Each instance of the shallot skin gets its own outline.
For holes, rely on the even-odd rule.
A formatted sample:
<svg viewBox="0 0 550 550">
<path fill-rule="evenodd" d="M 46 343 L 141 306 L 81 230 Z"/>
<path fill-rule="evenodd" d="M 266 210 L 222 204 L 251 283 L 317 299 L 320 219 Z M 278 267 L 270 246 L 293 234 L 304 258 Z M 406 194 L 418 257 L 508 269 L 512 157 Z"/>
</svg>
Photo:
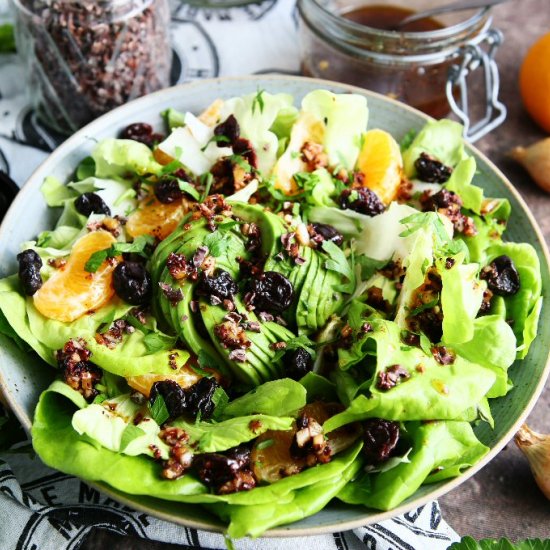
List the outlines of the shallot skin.
<svg viewBox="0 0 550 550">
<path fill-rule="evenodd" d="M 527 147 L 518 146 L 511 150 L 509 156 L 521 164 L 528 172 L 538 186 L 546 192 L 550 193 L 550 136 Z"/>
<path fill-rule="evenodd" d="M 527 424 L 523 424 L 519 431 L 515 434 L 515 442 L 526 457 L 528 461 L 536 482 L 543 494 L 550 500 L 550 435 L 540 434 L 530 429 Z"/>
</svg>

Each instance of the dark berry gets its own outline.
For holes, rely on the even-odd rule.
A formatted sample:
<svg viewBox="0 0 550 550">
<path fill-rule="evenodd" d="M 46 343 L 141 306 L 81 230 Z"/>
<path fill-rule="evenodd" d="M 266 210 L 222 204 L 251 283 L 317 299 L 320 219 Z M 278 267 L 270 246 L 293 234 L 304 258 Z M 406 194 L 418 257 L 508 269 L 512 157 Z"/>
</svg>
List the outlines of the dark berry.
<svg viewBox="0 0 550 550">
<path fill-rule="evenodd" d="M 382 213 L 386 209 L 375 192 L 365 187 L 361 187 L 354 189 L 347 189 L 343 191 L 340 196 L 340 204 L 342 209 L 349 209 L 372 217 Z"/>
<path fill-rule="evenodd" d="M 176 382 L 172 380 L 163 380 L 153 383 L 151 388 L 149 398 L 151 405 L 154 403 L 158 396 L 162 397 L 166 406 L 170 419 L 174 419 L 184 414 L 187 408 L 187 401 L 186 394 L 182 387 Z"/>
<path fill-rule="evenodd" d="M 453 206 L 459 209 L 463 205 L 461 198 L 455 193 L 446 189 L 442 189 L 436 193 L 427 196 L 421 199 L 422 207 L 424 211 L 435 211 L 441 209 L 447 209 Z"/>
<path fill-rule="evenodd" d="M 245 444 L 229 450 L 224 453 L 208 453 L 196 454 L 193 459 L 193 467 L 201 481 L 214 489 L 217 494 L 226 494 L 244 490 L 250 490 L 256 485 L 256 481 L 250 469 L 250 448 Z"/>
<path fill-rule="evenodd" d="M 113 275 L 113 284 L 116 294 L 123 300 L 132 305 L 143 305 L 150 301 L 152 290 L 151 278 L 143 263 L 127 261 L 122 261 L 115 269 Z"/>
<path fill-rule="evenodd" d="M 505 255 L 496 258 L 487 266 L 483 268 L 480 274 L 480 278 L 486 280 L 488 287 L 494 294 L 502 296 L 509 296 L 514 295 L 520 290 L 520 276 L 511 258 Z"/>
<path fill-rule="evenodd" d="M 222 136 L 226 138 L 226 140 L 221 140 L 217 141 L 218 147 L 226 147 L 235 143 L 235 141 L 239 138 L 240 134 L 240 128 L 238 122 L 234 116 L 235 115 L 230 115 L 225 121 L 217 125 L 214 129 L 214 136 Z"/>
<path fill-rule="evenodd" d="M 161 142 L 163 138 L 162 134 L 154 133 L 152 126 L 146 123 L 135 123 L 126 127 L 120 134 L 120 139 L 128 139 L 139 142 L 151 147 L 156 143 Z"/>
<path fill-rule="evenodd" d="M 166 204 L 170 204 L 180 200 L 183 198 L 183 193 L 180 187 L 177 179 L 162 178 L 154 185 L 154 193 L 159 202 Z"/>
<path fill-rule="evenodd" d="M 42 261 L 39 255 L 32 249 L 27 249 L 16 256 L 19 263 L 19 277 L 25 293 L 26 295 L 31 296 L 35 294 L 41 287 L 43 283 L 40 273 L 40 269 L 42 266 Z"/>
<path fill-rule="evenodd" d="M 330 225 L 321 223 L 313 223 L 308 226 L 308 232 L 313 242 L 319 247 L 321 246 L 323 242 L 328 241 L 332 242 L 338 246 L 342 245 L 344 240 L 343 235 Z"/>
<path fill-rule="evenodd" d="M 368 465 L 374 465 L 385 461 L 390 458 L 397 445 L 400 434 L 399 423 L 376 418 L 372 418 L 364 423 L 364 445 L 362 450 Z"/>
<path fill-rule="evenodd" d="M 425 182 L 436 183 L 445 183 L 450 177 L 452 173 L 452 168 L 445 165 L 429 155 L 425 153 L 421 153 L 419 158 L 415 162 L 415 168 L 419 179 Z"/>
<path fill-rule="evenodd" d="M 238 138 L 233 144 L 233 150 L 234 154 L 242 156 L 249 164 L 253 168 L 257 168 L 258 165 L 256 152 L 251 142 L 244 138 Z"/>
<path fill-rule="evenodd" d="M 218 270 L 216 276 L 210 277 L 203 272 L 196 292 L 200 295 L 208 297 L 214 296 L 222 300 L 227 299 L 231 300 L 238 290 L 238 286 L 237 285 L 229 273 L 223 270 Z"/>
<path fill-rule="evenodd" d="M 111 216 L 111 211 L 101 197 L 95 193 L 91 192 L 87 192 L 77 197 L 74 204 L 77 211 L 81 214 L 87 217 L 92 214 L 103 214 L 107 216 Z"/>
<path fill-rule="evenodd" d="M 280 313 L 287 309 L 292 303 L 294 296 L 294 290 L 291 282 L 284 276 L 277 272 L 267 271 L 252 281 L 251 286 L 252 297 L 251 302 L 257 311 L 267 311 L 273 313 Z"/>
<path fill-rule="evenodd" d="M 292 350 L 285 353 L 283 362 L 285 369 L 286 376 L 294 380 L 299 380 L 313 369 L 313 360 L 311 354 L 302 347 Z"/>
<path fill-rule="evenodd" d="M 185 414 L 195 417 L 199 416 L 203 419 L 208 419 L 212 415 L 215 406 L 212 399 L 218 384 L 215 379 L 204 377 L 196 383 L 188 388 L 184 389 L 174 381 L 170 380 L 166 380 L 155 382 L 152 386 L 149 399 L 151 404 L 153 404 L 158 395 L 162 396 L 171 419 L 173 419 Z"/>
<path fill-rule="evenodd" d="M 200 414 L 201 419 L 207 419 L 211 417 L 215 407 L 215 405 L 212 399 L 215 391 L 219 386 L 219 385 L 214 378 L 203 377 L 196 383 L 184 391 L 186 395 L 186 412 L 196 418 Z"/>
</svg>

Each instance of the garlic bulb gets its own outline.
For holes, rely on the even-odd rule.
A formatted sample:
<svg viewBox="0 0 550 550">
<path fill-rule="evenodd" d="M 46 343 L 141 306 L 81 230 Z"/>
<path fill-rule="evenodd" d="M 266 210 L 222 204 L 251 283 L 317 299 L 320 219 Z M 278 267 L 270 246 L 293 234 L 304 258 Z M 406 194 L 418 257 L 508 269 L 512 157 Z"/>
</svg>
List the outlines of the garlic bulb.
<svg viewBox="0 0 550 550">
<path fill-rule="evenodd" d="M 540 434 L 532 430 L 525 423 L 515 435 L 515 441 L 520 450 L 523 452 L 529 462 L 532 471 L 537 484 L 545 496 L 550 500 L 550 435 Z"/>
<path fill-rule="evenodd" d="M 528 147 L 515 147 L 509 154 L 512 158 L 520 163 L 529 173 L 537 185 L 547 192 L 550 192 L 550 138 L 547 138 Z"/>
</svg>

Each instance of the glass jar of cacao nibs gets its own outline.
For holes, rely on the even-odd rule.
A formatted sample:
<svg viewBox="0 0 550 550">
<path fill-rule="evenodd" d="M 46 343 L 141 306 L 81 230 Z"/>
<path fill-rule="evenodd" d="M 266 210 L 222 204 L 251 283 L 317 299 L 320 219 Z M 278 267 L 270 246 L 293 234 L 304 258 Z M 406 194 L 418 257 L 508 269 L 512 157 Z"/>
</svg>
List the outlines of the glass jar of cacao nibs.
<svg viewBox="0 0 550 550">
<path fill-rule="evenodd" d="M 32 102 L 41 120 L 54 129 L 68 135 L 100 115 L 130 100 L 168 86 L 172 55 L 169 36 L 169 8 L 167 0 L 12 0 L 16 15 L 16 37 L 18 50 L 25 63 L 29 80 L 28 84 Z"/>
</svg>

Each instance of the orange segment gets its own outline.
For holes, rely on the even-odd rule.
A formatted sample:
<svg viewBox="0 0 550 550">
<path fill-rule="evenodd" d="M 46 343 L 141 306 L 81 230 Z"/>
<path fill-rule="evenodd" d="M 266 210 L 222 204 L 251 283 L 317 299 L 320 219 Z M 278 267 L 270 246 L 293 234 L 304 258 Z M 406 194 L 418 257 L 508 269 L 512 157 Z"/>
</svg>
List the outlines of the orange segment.
<svg viewBox="0 0 550 550">
<path fill-rule="evenodd" d="M 129 236 L 135 238 L 140 235 L 148 234 L 162 240 L 175 230 L 187 211 L 182 202 L 178 202 L 170 204 L 164 204 L 155 199 L 147 197 L 128 218 L 126 225 L 126 230 Z"/>
<path fill-rule="evenodd" d="M 177 371 L 172 374 L 148 374 L 126 378 L 129 386 L 138 391 L 147 397 L 149 396 L 152 385 L 156 382 L 167 380 L 171 380 L 176 382 L 183 388 L 189 387 L 199 381 L 202 376 L 193 371 L 192 369 L 184 365 Z"/>
<path fill-rule="evenodd" d="M 154 149 L 153 154 L 154 157 L 157 162 L 162 165 L 166 165 L 175 160 L 175 159 L 157 147 L 157 148 Z"/>
<path fill-rule="evenodd" d="M 396 198 L 402 176 L 403 163 L 399 146 L 390 134 L 382 130 L 374 129 L 365 133 L 362 147 L 358 159 L 356 168 L 364 175 L 363 185 L 376 193 L 383 203 L 387 205 Z"/>
<path fill-rule="evenodd" d="M 97 309 L 108 302 L 114 294 L 112 282 L 112 273 L 116 266 L 116 262 L 110 263 L 104 262 L 94 274 L 85 271 L 84 266 L 93 253 L 110 247 L 115 241 L 114 237 L 106 231 L 96 231 L 83 236 L 74 245 L 66 265 L 54 273 L 34 296 L 34 304 L 38 311 L 46 317 L 60 321 L 69 322 L 76 320 L 86 313 Z"/>
</svg>

